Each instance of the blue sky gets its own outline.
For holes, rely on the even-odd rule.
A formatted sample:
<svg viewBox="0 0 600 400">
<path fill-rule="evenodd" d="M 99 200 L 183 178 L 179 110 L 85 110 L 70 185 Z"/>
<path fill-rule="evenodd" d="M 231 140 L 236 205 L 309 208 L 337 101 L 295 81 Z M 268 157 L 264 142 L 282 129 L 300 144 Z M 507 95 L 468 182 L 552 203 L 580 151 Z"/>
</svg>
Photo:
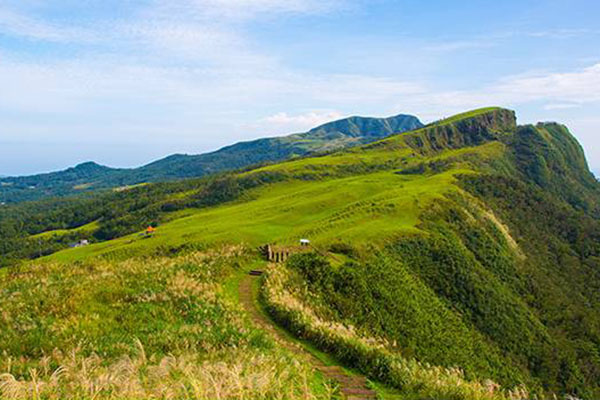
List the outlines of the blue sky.
<svg viewBox="0 0 600 400">
<path fill-rule="evenodd" d="M 236 141 L 302 131 L 326 121 L 350 115 L 386 116 L 410 112 L 428 121 L 480 106 L 498 105 L 516 109 L 521 123 L 552 120 L 567 124 L 585 148 L 592 169 L 600 173 L 600 62 L 600 3 L 595 0 L 452 1 L 311 0 L 1 0 L 0 5 L 0 175 L 25 174 L 60 169 L 88 160 L 119 167 L 137 166 L 176 152 L 193 154 L 212 150 Z"/>
</svg>

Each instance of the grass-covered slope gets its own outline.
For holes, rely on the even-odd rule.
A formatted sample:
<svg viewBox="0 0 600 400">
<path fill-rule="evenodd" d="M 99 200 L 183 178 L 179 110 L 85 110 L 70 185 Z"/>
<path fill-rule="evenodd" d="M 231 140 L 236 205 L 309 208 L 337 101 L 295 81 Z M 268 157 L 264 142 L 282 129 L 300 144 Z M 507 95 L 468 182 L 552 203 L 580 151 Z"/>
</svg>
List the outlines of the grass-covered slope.
<svg viewBox="0 0 600 400">
<path fill-rule="evenodd" d="M 309 237 L 320 255 L 304 255 L 275 270 L 276 283 L 264 298 L 281 322 L 336 356 L 361 368 L 363 372 L 403 390 L 407 398 L 471 399 L 512 398 L 551 398 L 553 393 L 595 400 L 600 394 L 600 255 L 599 184 L 589 172 L 581 148 L 563 125 L 518 126 L 513 111 L 495 108 L 474 111 L 369 144 L 326 155 L 296 159 L 243 172 L 188 183 L 184 186 L 151 185 L 81 204 L 103 212 L 81 213 L 78 225 L 95 221 L 95 245 L 53 253 L 46 261 L 75 265 L 93 260 L 116 263 L 141 255 L 158 257 L 193 247 L 210 248 L 243 243 L 251 249 L 269 243 L 288 245 Z M 152 221 L 160 223 L 156 234 L 149 238 L 136 233 Z M 64 221 L 64 208 L 53 209 L 54 221 Z"/>
<path fill-rule="evenodd" d="M 364 147 L 352 149 L 325 156 L 306 158 L 284 162 L 228 177 L 217 178 L 198 190 L 184 193 L 187 197 L 171 202 L 179 208 L 189 203 L 195 206 L 167 216 L 170 222 L 161 226 L 157 235 L 160 240 L 147 240 L 135 234 L 83 249 L 61 253 L 57 257 L 76 257 L 122 251 L 134 253 L 143 249 L 194 242 L 209 244 L 234 240 L 259 245 L 269 242 L 295 243 L 299 237 L 311 237 L 325 245 L 347 237 L 362 244 L 383 243 L 398 234 L 419 232 L 420 215 L 432 205 L 460 189 L 455 183 L 458 175 L 473 173 L 478 166 L 494 162 L 506 153 L 506 145 L 494 139 L 477 146 L 453 146 L 437 151 L 424 151 L 424 145 L 414 144 L 439 128 L 433 127 L 397 135 Z M 483 130 L 491 132 L 502 131 L 508 136 L 516 127 L 513 112 L 493 108 L 490 112 L 481 111 Z"/>
<path fill-rule="evenodd" d="M 390 135 L 419 128 L 423 125 L 416 117 L 408 115 L 398 115 L 387 118 L 352 117 L 325 124 L 304 133 L 237 143 L 214 152 L 197 155 L 173 155 L 138 168 L 130 169 L 115 169 L 88 162 L 63 171 L 24 177 L 4 177 L 0 179 L 0 203 L 11 203 L 41 199 L 47 197 L 79 194 L 101 189 L 115 189 L 146 182 L 156 182 L 204 176 L 220 172 L 233 170 L 267 162 L 274 162 L 318 152 L 321 153 L 371 142 Z"/>
<path fill-rule="evenodd" d="M 211 399 L 222 398 L 329 399 L 334 390 L 304 362 L 296 360 L 287 352 L 278 348 L 270 338 L 250 325 L 224 284 L 249 265 L 248 250 L 240 247 L 228 247 L 205 252 L 192 252 L 181 256 L 132 259 L 117 263 L 96 260 L 78 264 L 56 264 L 36 265 L 0 274 L 0 398 L 5 399 L 151 399 Z"/>
</svg>

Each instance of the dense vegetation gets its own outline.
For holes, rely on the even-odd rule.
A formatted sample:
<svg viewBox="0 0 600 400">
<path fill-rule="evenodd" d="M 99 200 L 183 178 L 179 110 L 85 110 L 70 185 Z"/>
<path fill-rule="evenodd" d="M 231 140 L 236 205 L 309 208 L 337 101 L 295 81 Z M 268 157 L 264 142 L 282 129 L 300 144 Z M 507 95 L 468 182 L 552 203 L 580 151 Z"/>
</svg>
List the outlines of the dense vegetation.
<svg viewBox="0 0 600 400">
<path fill-rule="evenodd" d="M 410 398 L 473 399 L 525 397 L 551 398 L 552 393 L 592 400 L 600 395 L 600 185 L 588 169 L 581 147 L 563 125 L 548 123 L 517 127 L 514 112 L 494 108 L 475 111 L 362 146 L 207 178 L 134 187 L 121 191 L 69 199 L 10 205 L 0 208 L 2 259 L 6 264 L 40 255 L 39 242 L 48 246 L 41 254 L 51 253 L 82 237 L 97 242 L 89 247 L 60 251 L 39 262 L 62 262 L 66 266 L 108 261 L 106 266 L 144 254 L 151 258 L 190 248 L 212 249 L 226 243 L 245 243 L 250 249 L 269 243 L 292 246 L 300 238 L 310 238 L 319 254 L 294 256 L 287 267 L 272 269 L 266 281 L 276 284 L 264 296 L 278 320 L 338 357 L 361 368 L 366 374 L 399 387 Z M 149 224 L 159 225 L 157 233 L 149 238 L 137 234 Z"/>
<path fill-rule="evenodd" d="M 347 272 L 342 272 L 342 277 L 331 273 L 331 267 L 326 260 L 313 253 L 291 259 L 291 269 L 270 267 L 263 288 L 263 298 L 269 311 L 276 320 L 290 330 L 303 338 L 312 342 L 338 359 L 358 369 L 373 379 L 384 382 L 401 390 L 403 399 L 469 400 L 514 400 L 531 398 L 527 387 L 517 386 L 509 389 L 489 380 L 476 380 L 473 375 L 469 376 L 460 368 L 435 366 L 418 360 L 410 353 L 410 349 L 395 341 L 391 342 L 380 336 L 373 336 L 365 329 L 358 329 L 347 319 L 341 321 L 329 312 L 328 307 L 322 300 L 322 291 L 313 292 L 314 286 L 321 277 L 327 282 L 332 277 L 342 279 L 347 278 Z M 435 306 L 429 310 L 426 295 L 413 300 L 406 312 L 414 312 L 422 307 L 414 300 L 425 300 L 424 311 L 435 311 Z M 416 318 L 410 321 L 416 324 L 411 334 L 431 323 L 426 314 L 418 313 L 424 320 Z M 415 289 L 408 274 L 404 274 L 397 282 L 410 284 L 402 289 Z M 392 298 L 404 306 L 403 301 L 416 292 L 402 293 L 400 299 Z M 443 337 L 442 342 L 455 344 L 452 339 Z M 369 294 L 369 289 L 364 287 L 360 294 Z M 359 279 L 353 279 L 349 286 L 359 283 Z M 440 329 L 445 321 L 440 321 L 436 328 Z M 337 295 L 336 291 L 330 291 L 328 295 Z M 348 281 L 334 284 L 344 286 Z M 340 295 L 335 301 L 343 302 Z M 392 320 L 386 313 L 384 319 Z M 356 311 L 361 306 L 352 306 Z M 331 286 L 329 281 L 325 286 Z"/>
<path fill-rule="evenodd" d="M 352 117 L 322 125 L 305 133 L 238 143 L 213 152 L 199 155 L 173 155 L 136 169 L 113 169 L 90 162 L 84 163 L 64 171 L 23 177 L 5 177 L 0 179 L 0 203 L 11 203 L 36 200 L 48 197 L 71 195 L 102 189 L 122 189 L 132 185 L 149 182 L 157 182 L 204 176 L 230 170 L 238 169 L 261 163 L 274 162 L 313 153 L 321 153 L 371 142 L 393 134 L 412 130 L 423 126 L 417 118 L 409 115 L 399 115 L 389 118 L 374 118 Z"/>
</svg>

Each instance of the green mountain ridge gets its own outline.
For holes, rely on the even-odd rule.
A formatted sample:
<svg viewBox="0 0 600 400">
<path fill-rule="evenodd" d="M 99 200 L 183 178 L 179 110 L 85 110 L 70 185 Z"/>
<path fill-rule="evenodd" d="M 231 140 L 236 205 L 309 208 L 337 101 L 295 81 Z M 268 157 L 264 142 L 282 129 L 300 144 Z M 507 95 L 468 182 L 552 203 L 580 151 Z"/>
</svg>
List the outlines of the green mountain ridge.
<svg viewBox="0 0 600 400">
<path fill-rule="evenodd" d="M 132 169 L 120 169 L 103 166 L 93 162 L 87 162 L 62 171 L 23 177 L 4 177 L 0 183 L 0 202 L 10 203 L 34 200 L 46 197 L 72 195 L 100 189 L 116 188 L 143 183 L 198 177 L 235 169 L 244 168 L 254 164 L 280 161 L 291 157 L 304 156 L 311 153 L 326 152 L 370 142 L 394 134 L 417 128 L 423 125 L 416 117 L 402 114 L 387 118 L 352 117 L 324 124 L 305 133 L 280 137 L 260 139 L 227 146 L 214 152 L 198 155 L 175 154 L 141 167 Z"/>
<path fill-rule="evenodd" d="M 161 305 L 163 289 L 107 289 L 115 274 L 131 269 L 148 281 L 159 274 L 156 265 L 172 265 L 170 259 L 190 254 L 202 258 L 223 246 L 237 246 L 257 266 L 266 264 L 256 249 L 266 244 L 294 249 L 300 238 L 309 238 L 315 251 L 293 255 L 289 262 L 267 268 L 262 287 L 262 301 L 277 322 L 335 359 L 396 390 L 400 399 L 485 400 L 576 398 L 594 400 L 600 397 L 600 185 L 590 172 L 581 146 L 563 124 L 518 125 L 514 111 L 487 107 L 365 144 L 206 178 L 153 184 L 96 196 L 9 205 L 0 209 L 0 252 L 7 265 L 46 255 L 17 269 L 0 284 L 10 300 L 12 291 L 45 294 L 35 278 L 37 269 L 59 283 L 73 275 L 98 271 L 98 294 L 81 295 L 97 313 L 106 308 L 100 319 L 108 332 L 101 329 L 83 313 L 69 315 L 38 310 L 40 301 L 32 296 L 29 308 L 6 304 L 7 316 L 0 320 L 0 349 L 17 361 L 23 350 L 10 343 L 44 337 L 44 344 L 14 369 L 35 367 L 56 347 L 68 353 L 62 332 L 86 339 L 86 352 L 112 348 L 102 337 L 119 337 L 118 353 L 134 357 L 138 348 L 134 336 L 155 352 L 179 351 L 180 342 L 165 343 L 158 339 L 166 326 L 157 320 L 170 305 Z M 232 276 L 239 260 L 226 265 L 185 262 L 179 268 L 206 279 L 205 267 L 212 276 Z M 134 312 L 113 313 L 122 303 L 137 307 L 153 323 L 144 329 L 132 327 L 127 333 L 108 330 L 124 318 L 134 324 Z M 35 323 L 36 329 L 23 332 L 6 322 L 13 316 Z M 67 242 L 89 238 L 90 245 L 67 250 Z M 155 236 L 139 235 L 150 222 L 158 226 Z M 189 277 L 182 280 L 180 292 L 191 291 Z M 181 321 L 176 321 L 186 335 L 194 331 Z M 190 303 L 185 302 L 181 314 L 189 317 Z M 85 320 L 73 334 L 72 321 Z M 63 318 L 68 329 L 53 329 Z M 228 342 L 223 348 L 235 348 L 240 343 Z M 116 362 L 106 355 L 105 365 Z"/>
</svg>

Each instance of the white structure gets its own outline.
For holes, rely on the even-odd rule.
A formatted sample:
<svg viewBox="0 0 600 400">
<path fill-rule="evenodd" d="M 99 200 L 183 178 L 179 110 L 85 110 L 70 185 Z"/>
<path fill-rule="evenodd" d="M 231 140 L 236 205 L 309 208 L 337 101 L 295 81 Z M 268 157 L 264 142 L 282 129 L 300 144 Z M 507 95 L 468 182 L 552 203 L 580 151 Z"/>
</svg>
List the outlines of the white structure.
<svg viewBox="0 0 600 400">
<path fill-rule="evenodd" d="M 300 239 L 300 245 L 303 246 L 309 246 L 310 244 L 310 240 L 306 239 Z"/>
<path fill-rule="evenodd" d="M 87 246 L 90 244 L 88 240 L 86 239 L 84 239 L 70 246 L 75 248 Z"/>
</svg>

